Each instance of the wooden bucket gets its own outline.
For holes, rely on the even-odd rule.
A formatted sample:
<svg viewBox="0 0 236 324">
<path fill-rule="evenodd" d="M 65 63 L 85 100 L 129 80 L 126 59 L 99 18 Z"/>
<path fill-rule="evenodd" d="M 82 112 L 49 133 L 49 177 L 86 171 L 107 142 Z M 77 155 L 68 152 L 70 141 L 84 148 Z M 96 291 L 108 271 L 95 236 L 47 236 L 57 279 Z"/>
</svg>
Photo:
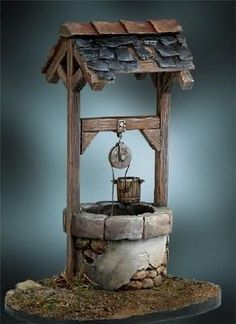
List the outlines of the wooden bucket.
<svg viewBox="0 0 236 324">
<path fill-rule="evenodd" d="M 136 203 L 140 201 L 141 183 L 145 182 L 138 177 L 119 177 L 118 179 L 113 182 L 118 185 L 117 186 L 117 197 L 119 202 L 122 203 L 128 204 L 129 203 Z"/>
</svg>

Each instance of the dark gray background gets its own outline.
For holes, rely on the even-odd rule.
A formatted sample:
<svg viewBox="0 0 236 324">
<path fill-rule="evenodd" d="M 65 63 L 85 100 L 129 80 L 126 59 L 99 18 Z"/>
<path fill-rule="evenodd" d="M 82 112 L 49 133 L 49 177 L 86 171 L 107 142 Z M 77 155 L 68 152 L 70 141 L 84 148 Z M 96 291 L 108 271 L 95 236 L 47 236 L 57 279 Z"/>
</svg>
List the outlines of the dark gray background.
<svg viewBox="0 0 236 324">
<path fill-rule="evenodd" d="M 56 41 L 60 24 L 68 20 L 88 21 L 93 20 L 115 21 L 120 19 L 139 20 L 166 18 L 176 18 L 183 26 L 195 59 L 196 69 L 194 73 L 195 85 L 191 91 L 182 91 L 177 85 L 173 92 L 170 134 L 170 160 L 169 205 L 174 211 L 174 230 L 170 240 L 170 257 L 169 272 L 175 275 L 211 281 L 221 285 L 223 292 L 223 304 L 217 311 L 191 319 L 176 321 L 172 323 L 236 323 L 235 298 L 235 124 L 234 116 L 235 108 L 235 38 L 235 2 L 161 2 L 137 1 L 82 2 L 2 2 L 2 77 L 3 93 L 2 102 L 3 114 L 2 191 L 3 195 L 2 214 L 2 288 L 4 293 L 18 282 L 28 278 L 37 279 L 55 274 L 63 270 L 65 261 L 65 236 L 62 230 L 61 221 L 62 210 L 65 206 L 66 192 L 66 93 L 62 84 L 52 85 L 47 83 L 39 68 L 45 62 L 49 49 Z M 109 86 L 101 92 L 93 92 L 87 85 L 82 94 L 82 116 L 154 114 L 155 110 L 155 90 L 149 78 L 144 81 L 138 81 L 131 75 L 118 78 L 115 85 Z M 115 134 L 99 134 L 82 158 L 81 175 L 81 201 L 107 200 L 111 197 L 111 173 L 107 161 L 107 153 L 116 140 Z M 143 186 L 142 200 L 152 201 L 153 195 L 153 153 L 139 133 L 131 132 L 124 137 L 133 152 L 133 163 L 130 173 L 146 180 Z M 17 323 L 12 319 L 4 316 L 3 323 Z"/>
</svg>

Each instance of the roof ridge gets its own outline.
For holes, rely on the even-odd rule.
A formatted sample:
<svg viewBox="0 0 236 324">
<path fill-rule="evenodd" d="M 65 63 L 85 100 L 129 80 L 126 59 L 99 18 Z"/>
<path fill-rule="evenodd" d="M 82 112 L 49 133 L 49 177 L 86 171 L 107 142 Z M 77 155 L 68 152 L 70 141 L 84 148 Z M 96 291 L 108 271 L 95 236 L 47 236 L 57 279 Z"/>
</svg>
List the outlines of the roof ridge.
<svg viewBox="0 0 236 324">
<path fill-rule="evenodd" d="M 181 32 L 182 28 L 178 22 L 174 19 L 160 19 L 158 20 L 152 19 L 149 20 L 140 22 L 141 21 L 133 21 L 121 20 L 114 22 L 100 21 L 82 22 L 78 22 L 68 21 L 62 24 L 59 30 L 60 36 L 65 37 L 81 36 L 112 35 L 143 34 L 151 34 L 174 33 Z"/>
</svg>

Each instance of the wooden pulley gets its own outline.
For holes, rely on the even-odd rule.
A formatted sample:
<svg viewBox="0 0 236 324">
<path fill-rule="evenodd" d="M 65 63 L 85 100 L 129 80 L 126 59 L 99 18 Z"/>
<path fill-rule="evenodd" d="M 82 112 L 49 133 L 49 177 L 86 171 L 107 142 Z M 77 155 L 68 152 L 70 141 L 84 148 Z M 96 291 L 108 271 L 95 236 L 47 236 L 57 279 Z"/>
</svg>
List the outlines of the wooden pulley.
<svg viewBox="0 0 236 324">
<path fill-rule="evenodd" d="M 121 169 L 128 168 L 130 164 L 132 156 L 131 151 L 123 142 L 119 141 L 111 150 L 109 154 L 109 161 L 112 167 L 119 169 Z"/>
</svg>

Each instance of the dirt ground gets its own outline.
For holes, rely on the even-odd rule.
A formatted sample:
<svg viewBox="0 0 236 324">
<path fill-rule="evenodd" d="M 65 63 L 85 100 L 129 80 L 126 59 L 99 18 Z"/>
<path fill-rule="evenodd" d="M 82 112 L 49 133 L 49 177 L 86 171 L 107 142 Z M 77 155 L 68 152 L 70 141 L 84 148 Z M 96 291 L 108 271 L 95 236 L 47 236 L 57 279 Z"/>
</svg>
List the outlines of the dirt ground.
<svg viewBox="0 0 236 324">
<path fill-rule="evenodd" d="M 190 304 L 202 302 L 218 295 L 221 289 L 218 286 L 208 283 L 168 276 L 161 286 L 150 289 L 136 290 L 102 291 L 90 284 L 86 284 L 77 282 L 71 285 L 63 285 L 63 280 L 55 280 L 55 277 L 42 280 L 38 282 L 42 285 L 42 288 L 34 288 L 23 291 L 17 291 L 7 299 L 7 303 L 11 308 L 22 311 L 26 313 L 59 320 L 64 319 L 70 320 L 71 319 L 85 320 L 96 319 L 115 319 L 129 317 L 135 315 L 141 315 L 154 312 L 181 308 Z"/>
</svg>

